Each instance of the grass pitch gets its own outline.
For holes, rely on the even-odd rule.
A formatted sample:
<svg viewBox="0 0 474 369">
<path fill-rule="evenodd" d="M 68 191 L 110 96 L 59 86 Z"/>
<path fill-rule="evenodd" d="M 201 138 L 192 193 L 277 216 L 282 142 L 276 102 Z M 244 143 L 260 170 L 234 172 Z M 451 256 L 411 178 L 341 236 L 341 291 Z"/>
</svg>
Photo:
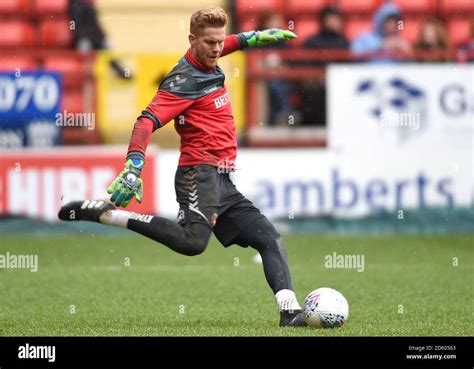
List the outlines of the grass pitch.
<svg viewBox="0 0 474 369">
<path fill-rule="evenodd" d="M 319 287 L 332 287 L 342 292 L 349 302 L 350 314 L 347 323 L 340 329 L 318 330 L 307 328 L 278 328 L 278 313 L 273 295 L 266 283 L 261 265 L 252 262 L 256 251 L 235 246 L 225 249 L 213 238 L 204 254 L 193 257 L 178 255 L 161 245 L 131 232 L 117 235 L 96 235 L 92 234 L 32 236 L 0 236 L 0 254 L 38 254 L 38 268 L 37 273 L 22 269 L 0 269 L 0 336 L 67 336 L 86 335 L 149 336 L 402 336 L 473 336 L 473 236 L 383 236 L 293 235 L 285 237 L 295 290 L 301 303 L 308 292 Z M 364 255 L 364 272 L 353 269 L 325 268 L 325 257 L 335 252 L 340 255 Z"/>
</svg>

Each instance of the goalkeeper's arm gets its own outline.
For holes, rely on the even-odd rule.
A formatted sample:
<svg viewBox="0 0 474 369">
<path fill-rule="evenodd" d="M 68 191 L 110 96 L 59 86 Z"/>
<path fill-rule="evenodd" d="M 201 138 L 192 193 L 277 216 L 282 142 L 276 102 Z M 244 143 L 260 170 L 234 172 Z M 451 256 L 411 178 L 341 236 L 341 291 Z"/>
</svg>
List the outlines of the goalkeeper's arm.
<svg viewBox="0 0 474 369">
<path fill-rule="evenodd" d="M 235 51 L 257 46 L 265 46 L 277 42 L 289 40 L 298 37 L 293 32 L 285 30 L 275 29 L 266 29 L 268 30 L 243 32 L 238 34 L 233 34 L 226 37 L 223 50 L 220 56 L 221 57 L 228 55 Z"/>
<path fill-rule="evenodd" d="M 111 201 L 118 206 L 127 207 L 134 196 L 137 202 L 141 203 L 143 196 L 143 182 L 140 176 L 145 163 L 145 153 L 152 133 L 154 129 L 153 119 L 142 119 L 146 114 L 145 110 L 136 122 L 132 134 L 126 159 L 125 167 L 108 188 L 107 191 L 111 196 Z"/>
<path fill-rule="evenodd" d="M 250 47 L 248 48 L 266 46 L 275 43 L 292 39 L 297 37 L 296 34 L 288 30 L 284 30 L 274 28 L 258 31 L 252 31 L 240 33 L 237 36 L 241 48 Z"/>
<path fill-rule="evenodd" d="M 145 163 L 145 153 L 151 137 L 152 133 L 179 115 L 188 108 L 192 104 L 194 100 L 181 97 L 171 93 L 160 86 L 160 88 L 155 96 L 147 107 L 136 120 L 129 145 L 124 169 L 109 187 L 107 191 L 111 195 L 111 200 L 118 206 L 126 207 L 134 197 L 140 203 L 143 197 L 143 182 L 140 176 Z M 162 85 L 168 80 L 166 78 Z"/>
</svg>

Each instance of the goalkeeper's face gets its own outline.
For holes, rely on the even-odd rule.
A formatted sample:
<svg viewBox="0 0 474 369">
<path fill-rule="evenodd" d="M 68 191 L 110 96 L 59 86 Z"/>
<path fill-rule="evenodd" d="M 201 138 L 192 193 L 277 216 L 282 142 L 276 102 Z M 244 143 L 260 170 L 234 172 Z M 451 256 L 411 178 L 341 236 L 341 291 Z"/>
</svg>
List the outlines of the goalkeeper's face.
<svg viewBox="0 0 474 369">
<path fill-rule="evenodd" d="M 212 69 L 217 66 L 218 60 L 224 46 L 225 34 L 225 27 L 220 28 L 206 27 L 198 35 L 190 34 L 189 39 L 191 46 L 191 52 L 198 61 L 206 67 Z"/>
</svg>

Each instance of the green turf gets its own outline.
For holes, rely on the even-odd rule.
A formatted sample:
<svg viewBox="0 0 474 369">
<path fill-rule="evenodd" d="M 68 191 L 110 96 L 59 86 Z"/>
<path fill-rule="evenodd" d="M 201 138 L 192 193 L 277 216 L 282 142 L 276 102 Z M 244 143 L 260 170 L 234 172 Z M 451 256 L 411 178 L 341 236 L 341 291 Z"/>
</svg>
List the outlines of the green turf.
<svg viewBox="0 0 474 369">
<path fill-rule="evenodd" d="M 333 336 L 360 336 L 473 335 L 473 236 L 289 236 L 285 237 L 295 289 L 300 300 L 313 289 L 324 286 L 336 288 L 347 297 L 350 307 L 350 317 L 341 329 L 321 330 L 305 328 L 279 328 L 277 311 L 273 295 L 266 283 L 261 265 L 252 262 L 255 251 L 234 246 L 224 249 L 213 239 L 205 253 L 199 256 L 187 257 L 175 254 L 163 246 L 131 233 L 125 235 L 15 236 L 2 236 L 0 240 L 0 254 L 38 254 L 40 267 L 37 273 L 18 269 L 0 269 L 0 335 L 62 335 L 112 335 L 139 336 L 188 335 L 197 336 L 220 335 L 241 336 L 254 335 L 277 336 L 300 335 Z M 341 254 L 360 254 L 365 256 L 365 269 L 362 273 L 352 269 L 326 269 L 323 257 L 334 252 Z M 453 258 L 457 258 L 459 265 L 453 267 Z M 124 266 L 125 258 L 129 258 L 130 266 Z"/>
</svg>

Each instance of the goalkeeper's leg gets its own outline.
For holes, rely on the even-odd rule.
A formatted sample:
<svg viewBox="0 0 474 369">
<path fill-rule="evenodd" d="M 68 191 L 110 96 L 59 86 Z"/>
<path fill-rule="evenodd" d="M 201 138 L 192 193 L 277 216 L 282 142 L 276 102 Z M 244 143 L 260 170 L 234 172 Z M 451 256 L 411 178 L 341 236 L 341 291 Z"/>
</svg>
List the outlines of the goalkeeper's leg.
<svg viewBox="0 0 474 369">
<path fill-rule="evenodd" d="M 262 258 L 263 267 L 266 279 L 273 291 L 280 311 L 280 326 L 286 326 L 299 327 L 307 325 L 304 319 L 301 307 L 298 302 L 293 290 L 289 268 L 287 255 L 282 237 L 278 233 L 266 217 L 262 216 L 242 229 L 237 236 L 232 242 L 244 247 L 250 246 L 258 251 Z"/>
<path fill-rule="evenodd" d="M 93 221 L 108 225 L 120 226 L 134 231 L 163 244 L 173 250 L 181 254 L 191 256 L 200 254 L 205 250 L 212 231 L 210 226 L 201 222 L 179 224 L 166 218 L 143 214 L 139 214 L 123 210 L 117 210 L 110 202 L 85 200 L 70 202 L 62 207 L 59 214 L 60 219 L 68 221 L 76 221 L 80 220 Z M 107 204 L 103 206 L 93 207 L 97 204 Z M 91 208 L 87 207 L 92 204 Z"/>
<path fill-rule="evenodd" d="M 217 184 L 210 166 L 179 167 L 176 174 L 176 183 L 175 183 L 177 198 L 180 205 L 180 210 L 177 223 L 166 218 L 151 215 L 139 214 L 117 209 L 110 203 L 102 201 L 78 201 L 69 203 L 63 206 L 59 213 L 59 218 L 66 221 L 79 220 L 95 221 L 104 224 L 124 227 L 139 233 L 160 243 L 181 254 L 190 256 L 200 254 L 205 250 L 212 232 L 213 220 L 217 214 L 218 195 Z"/>
</svg>

